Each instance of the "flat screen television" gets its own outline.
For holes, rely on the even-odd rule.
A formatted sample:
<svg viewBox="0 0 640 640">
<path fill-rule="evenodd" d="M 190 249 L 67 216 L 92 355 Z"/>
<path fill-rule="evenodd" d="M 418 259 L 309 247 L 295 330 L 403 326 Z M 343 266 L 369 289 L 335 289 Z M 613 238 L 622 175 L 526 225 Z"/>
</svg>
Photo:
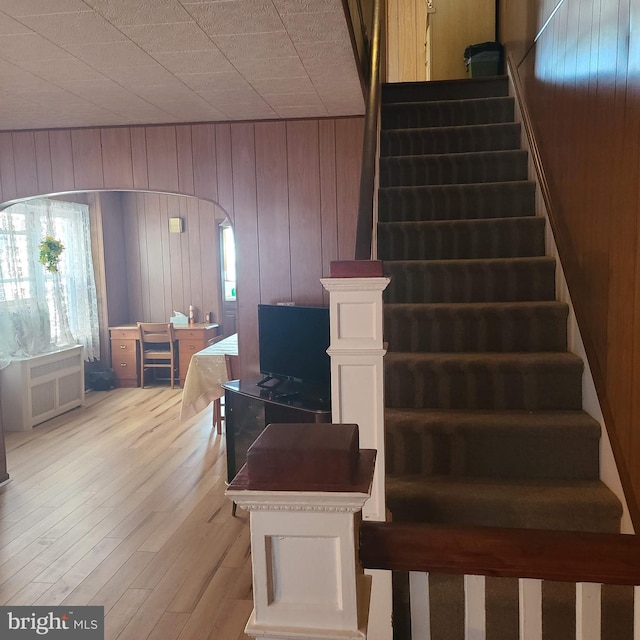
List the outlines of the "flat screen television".
<svg viewBox="0 0 640 640">
<path fill-rule="evenodd" d="M 326 351 L 329 346 L 329 308 L 320 307 L 292 306 L 259 304 L 258 309 L 259 349 L 260 372 L 266 377 L 260 382 L 264 387 L 269 380 L 283 381 L 287 380 L 305 384 L 328 387 L 330 383 L 330 359 Z"/>
</svg>

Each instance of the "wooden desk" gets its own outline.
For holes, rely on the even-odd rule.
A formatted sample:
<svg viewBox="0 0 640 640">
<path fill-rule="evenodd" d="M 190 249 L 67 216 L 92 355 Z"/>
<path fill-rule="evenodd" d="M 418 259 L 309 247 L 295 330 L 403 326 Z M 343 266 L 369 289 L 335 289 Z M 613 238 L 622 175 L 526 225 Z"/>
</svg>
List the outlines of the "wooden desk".
<svg viewBox="0 0 640 640">
<path fill-rule="evenodd" d="M 137 325 L 109 327 L 110 335 L 112 364 L 119 386 L 124 387 L 140 387 L 139 360 L 139 335 Z M 180 386 L 183 386 L 192 355 L 211 344 L 216 338 L 219 328 L 218 324 L 197 323 L 193 325 L 174 325 L 175 334 L 178 341 Z"/>
</svg>

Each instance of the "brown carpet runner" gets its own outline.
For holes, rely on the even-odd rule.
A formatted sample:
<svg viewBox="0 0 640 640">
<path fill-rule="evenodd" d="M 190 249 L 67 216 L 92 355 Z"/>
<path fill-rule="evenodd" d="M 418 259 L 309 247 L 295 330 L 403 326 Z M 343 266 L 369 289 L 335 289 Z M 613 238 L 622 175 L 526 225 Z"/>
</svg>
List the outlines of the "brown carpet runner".
<svg viewBox="0 0 640 640">
<path fill-rule="evenodd" d="M 581 409 L 583 361 L 567 351 L 566 332 L 567 306 L 555 301 L 555 260 L 544 255 L 544 220 L 534 216 L 535 185 L 528 179 L 528 154 L 520 148 L 520 135 L 506 78 L 385 85 L 383 91 L 379 203 L 378 254 L 391 281 L 385 293 L 385 337 L 389 350 L 385 360 L 387 503 L 395 521 L 618 532 L 622 506 L 599 479 L 599 425 Z M 503 613 L 491 612 L 488 638 L 510 638 L 505 620 L 518 620 L 492 587 L 489 592 Z M 444 618 L 434 618 L 438 639 L 460 638 Z M 402 621 L 396 615 L 395 638 L 409 637 Z M 442 593 L 451 588 L 446 580 L 435 598 L 449 601 Z"/>
</svg>

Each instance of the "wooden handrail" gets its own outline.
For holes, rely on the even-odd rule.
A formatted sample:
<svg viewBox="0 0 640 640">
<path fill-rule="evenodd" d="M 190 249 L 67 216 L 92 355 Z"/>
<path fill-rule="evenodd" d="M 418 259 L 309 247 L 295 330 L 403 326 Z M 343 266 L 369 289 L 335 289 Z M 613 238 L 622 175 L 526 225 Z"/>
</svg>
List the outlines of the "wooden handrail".
<svg viewBox="0 0 640 640">
<path fill-rule="evenodd" d="M 640 585 L 640 543 L 637 536 L 630 535 L 545 531 L 539 530 L 456 527 L 417 524 L 383 523 L 366 521 L 361 524 L 360 541 L 360 560 L 363 568 L 537 579 L 572 582 L 589 582 L 620 585 Z"/>
<path fill-rule="evenodd" d="M 378 135 L 377 131 L 380 89 L 381 15 L 383 0 L 374 0 L 373 6 L 372 29 L 370 40 L 370 53 L 369 76 L 366 80 L 367 90 L 360 187 L 359 206 L 356 233 L 355 260 L 371 260 L 371 254 L 374 214 L 373 210 L 374 204 L 375 172 L 376 155 Z"/>
</svg>

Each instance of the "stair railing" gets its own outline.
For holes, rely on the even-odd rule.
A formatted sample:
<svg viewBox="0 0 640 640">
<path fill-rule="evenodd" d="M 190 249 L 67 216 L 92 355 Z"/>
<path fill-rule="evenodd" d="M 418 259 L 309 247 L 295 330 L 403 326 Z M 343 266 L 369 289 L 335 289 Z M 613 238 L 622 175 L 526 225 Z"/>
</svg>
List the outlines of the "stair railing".
<svg viewBox="0 0 640 640">
<path fill-rule="evenodd" d="M 412 640 L 427 640 L 431 639 L 428 573 L 465 575 L 465 639 L 482 640 L 486 637 L 485 576 L 519 578 L 519 640 L 542 640 L 542 581 L 576 582 L 576 640 L 598 640 L 601 636 L 601 585 L 634 585 L 634 638 L 640 638 L 640 545 L 636 535 L 582 533 L 512 529 L 448 527 L 418 524 L 363 522 L 360 535 L 360 560 L 363 568 L 409 571 L 411 610 Z"/>
<path fill-rule="evenodd" d="M 384 0 L 373 0 L 370 25 L 368 24 L 362 7 L 362 0 L 350 0 L 348 4 L 353 28 L 359 27 L 362 33 L 354 38 L 356 50 L 361 57 L 361 71 L 365 88 L 365 114 L 358 214 L 356 231 L 355 260 L 370 260 L 372 256 L 373 239 L 376 168 L 378 141 L 380 89 L 380 67 L 382 20 L 384 13 Z M 363 45 L 359 46 L 360 41 Z"/>
</svg>

